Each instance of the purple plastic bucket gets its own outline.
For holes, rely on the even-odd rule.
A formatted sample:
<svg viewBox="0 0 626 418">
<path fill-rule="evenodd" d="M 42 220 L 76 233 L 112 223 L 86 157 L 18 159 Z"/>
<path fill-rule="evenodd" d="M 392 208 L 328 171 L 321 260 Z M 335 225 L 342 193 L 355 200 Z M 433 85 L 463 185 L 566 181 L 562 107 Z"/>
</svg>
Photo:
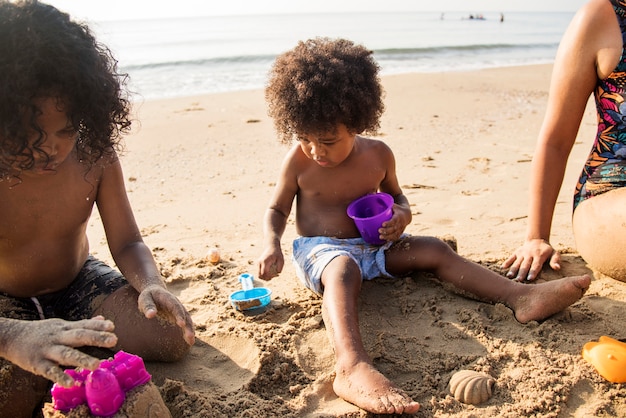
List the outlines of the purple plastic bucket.
<svg viewBox="0 0 626 418">
<path fill-rule="evenodd" d="M 378 230 L 382 225 L 382 223 L 391 219 L 394 200 L 392 196 L 386 193 L 375 193 L 369 194 L 355 200 L 348 206 L 347 211 L 348 216 L 354 220 L 356 226 L 364 240 L 370 244 L 381 245 L 386 242 L 380 239 Z"/>
</svg>

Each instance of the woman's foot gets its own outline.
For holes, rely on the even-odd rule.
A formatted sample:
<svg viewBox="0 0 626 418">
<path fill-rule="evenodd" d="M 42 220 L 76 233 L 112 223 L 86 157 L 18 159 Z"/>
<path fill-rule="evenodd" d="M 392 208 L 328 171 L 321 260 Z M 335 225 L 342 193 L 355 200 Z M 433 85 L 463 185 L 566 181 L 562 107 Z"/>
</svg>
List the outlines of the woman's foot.
<svg viewBox="0 0 626 418">
<path fill-rule="evenodd" d="M 396 386 L 369 363 L 363 362 L 345 368 L 337 366 L 337 373 L 333 384 L 333 388 L 336 394 L 343 399 L 369 412 L 380 414 L 414 414 L 419 410 L 420 404 L 414 401 L 403 391 Z"/>
<path fill-rule="evenodd" d="M 589 287 L 591 279 L 587 274 L 582 276 L 574 276 L 552 281 L 534 284 L 520 284 L 523 288 L 520 289 L 514 299 L 509 305 L 513 309 L 516 319 L 523 324 L 534 320 L 538 321 L 546 318 L 563 310 L 581 298 Z"/>
</svg>

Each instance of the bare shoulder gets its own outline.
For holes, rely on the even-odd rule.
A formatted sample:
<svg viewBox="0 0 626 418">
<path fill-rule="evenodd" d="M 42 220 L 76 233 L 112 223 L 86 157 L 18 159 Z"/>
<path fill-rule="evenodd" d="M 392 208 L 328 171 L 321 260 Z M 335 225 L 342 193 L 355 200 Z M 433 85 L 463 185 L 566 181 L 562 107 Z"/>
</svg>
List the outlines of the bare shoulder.
<svg viewBox="0 0 626 418">
<path fill-rule="evenodd" d="M 357 148 L 359 152 L 364 155 L 375 155 L 379 157 L 384 159 L 393 157 L 393 152 L 389 145 L 383 141 L 379 139 L 372 138 L 360 136 L 357 136 L 356 139 Z"/>
<path fill-rule="evenodd" d="M 576 12 L 571 25 L 579 31 L 590 33 L 601 32 L 605 30 L 607 25 L 613 24 L 616 25 L 617 21 L 616 15 L 612 5 L 609 0 L 591 0 L 586 3 Z"/>
<path fill-rule="evenodd" d="M 294 168 L 302 167 L 303 165 L 307 165 L 311 164 L 311 160 L 304 153 L 298 143 L 296 143 L 289 149 L 285 156 L 283 160 L 283 169 Z"/>
<path fill-rule="evenodd" d="M 570 50 L 576 51 L 576 56 L 588 57 L 589 64 L 593 63 L 594 76 L 604 79 L 614 70 L 622 54 L 623 44 L 621 33 L 615 12 L 611 3 L 607 0 L 591 0 L 579 9 L 564 37 L 564 42 L 570 46 Z M 581 64 L 587 66 L 587 61 Z"/>
</svg>

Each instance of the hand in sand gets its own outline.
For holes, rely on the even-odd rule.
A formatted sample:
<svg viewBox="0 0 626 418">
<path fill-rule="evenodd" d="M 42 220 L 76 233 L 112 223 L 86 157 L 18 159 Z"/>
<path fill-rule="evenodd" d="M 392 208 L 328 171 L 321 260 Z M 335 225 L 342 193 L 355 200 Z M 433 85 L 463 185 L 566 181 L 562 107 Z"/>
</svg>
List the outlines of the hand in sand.
<svg viewBox="0 0 626 418">
<path fill-rule="evenodd" d="M 533 239 L 528 241 L 520 247 L 502 264 L 502 268 L 510 268 L 506 275 L 509 279 L 514 279 L 518 281 L 530 281 L 534 280 L 538 277 L 545 262 L 549 259 L 549 265 L 554 270 L 560 270 L 560 265 L 561 257 L 558 251 L 555 250 L 548 241 L 541 239 Z"/>
<path fill-rule="evenodd" d="M 258 277 L 263 280 L 269 280 L 277 276 L 282 270 L 284 266 L 284 257 L 280 248 L 276 249 L 270 249 L 264 251 L 259 259 L 258 264 Z"/>
<path fill-rule="evenodd" d="M 65 387 L 73 385 L 73 379 L 67 374 L 63 372 L 62 366 L 80 367 L 94 371 L 100 365 L 100 360 L 76 349 L 76 347 L 91 346 L 111 348 L 117 344 L 117 336 L 113 333 L 114 324 L 100 316 L 94 318 L 77 321 L 69 321 L 58 319 L 48 319 L 36 321 L 28 321 L 4 319 L 3 324 L 3 334 L 6 338 L 4 344 L 3 357 L 27 371 L 44 377 Z"/>
<path fill-rule="evenodd" d="M 181 303 L 173 294 L 163 287 L 154 285 L 145 288 L 140 294 L 138 298 L 138 303 L 140 311 L 149 319 L 156 317 L 159 314 L 170 319 L 178 326 L 183 329 L 183 336 L 185 340 L 190 346 L 194 344 L 195 338 L 195 333 L 192 319 L 187 311 Z"/>
</svg>

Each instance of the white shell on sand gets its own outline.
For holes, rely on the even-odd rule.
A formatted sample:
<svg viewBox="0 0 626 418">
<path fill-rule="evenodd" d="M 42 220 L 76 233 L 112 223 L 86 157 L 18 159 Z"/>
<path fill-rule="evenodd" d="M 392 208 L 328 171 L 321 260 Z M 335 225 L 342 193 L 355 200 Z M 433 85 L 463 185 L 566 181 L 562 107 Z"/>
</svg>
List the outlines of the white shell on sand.
<svg viewBox="0 0 626 418">
<path fill-rule="evenodd" d="M 449 388 L 452 395 L 459 401 L 468 404 L 477 405 L 487 400 L 492 396 L 493 388 L 495 384 L 495 379 L 487 374 L 470 370 L 461 370 L 453 375 L 449 383 Z"/>
</svg>

